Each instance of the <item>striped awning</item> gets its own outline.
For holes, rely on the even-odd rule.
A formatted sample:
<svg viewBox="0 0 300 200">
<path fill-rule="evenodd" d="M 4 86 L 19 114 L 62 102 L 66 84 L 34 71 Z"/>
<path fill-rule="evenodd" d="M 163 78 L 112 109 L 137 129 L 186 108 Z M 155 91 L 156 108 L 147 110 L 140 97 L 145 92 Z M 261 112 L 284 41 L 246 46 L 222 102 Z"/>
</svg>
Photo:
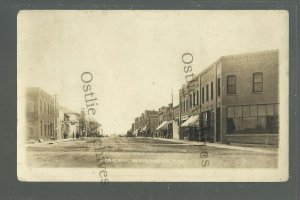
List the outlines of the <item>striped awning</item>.
<svg viewBox="0 0 300 200">
<path fill-rule="evenodd" d="M 144 126 L 142 130 L 140 131 L 145 132 L 146 132 L 147 128 L 147 126 L 145 126 L 145 128 Z"/>
<path fill-rule="evenodd" d="M 168 121 L 165 121 L 161 123 L 156 129 L 157 130 L 167 130 L 168 128 L 168 123 L 169 125 Z"/>
<path fill-rule="evenodd" d="M 182 127 L 197 127 L 199 124 L 199 120 L 197 119 L 199 119 L 198 115 L 196 115 L 189 117 L 188 120 L 184 122 L 181 126 Z"/>
</svg>

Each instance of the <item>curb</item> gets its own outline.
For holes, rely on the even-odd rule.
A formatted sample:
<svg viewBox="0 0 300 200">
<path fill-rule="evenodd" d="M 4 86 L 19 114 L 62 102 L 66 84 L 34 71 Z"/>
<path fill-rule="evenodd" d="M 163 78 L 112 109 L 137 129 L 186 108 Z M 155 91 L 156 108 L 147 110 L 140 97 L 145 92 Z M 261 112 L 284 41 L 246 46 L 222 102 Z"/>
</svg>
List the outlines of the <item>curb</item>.
<svg viewBox="0 0 300 200">
<path fill-rule="evenodd" d="M 223 144 L 209 143 L 193 141 L 188 141 L 176 139 L 157 138 L 152 138 L 154 139 L 166 141 L 178 143 L 182 143 L 192 145 L 205 145 L 211 147 L 219 148 L 224 149 L 238 150 L 255 152 L 259 153 L 276 154 L 278 153 L 277 149 L 274 149 L 273 151 L 268 148 L 268 149 L 257 148 L 253 147 L 248 147 L 234 146 Z"/>
</svg>

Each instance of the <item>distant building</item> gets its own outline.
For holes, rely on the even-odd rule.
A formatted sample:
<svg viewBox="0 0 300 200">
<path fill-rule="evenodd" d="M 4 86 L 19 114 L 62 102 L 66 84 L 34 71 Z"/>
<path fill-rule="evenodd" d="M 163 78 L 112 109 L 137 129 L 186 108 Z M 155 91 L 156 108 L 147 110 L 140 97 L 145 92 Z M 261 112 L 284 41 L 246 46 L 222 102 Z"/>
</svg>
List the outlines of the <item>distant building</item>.
<svg viewBox="0 0 300 200">
<path fill-rule="evenodd" d="M 135 122 L 133 125 L 133 134 L 137 136 L 149 137 L 153 137 L 156 131 L 156 129 L 158 125 L 158 118 L 157 113 L 159 112 L 152 110 L 145 110 L 144 113 L 142 113 L 140 117 L 135 118 Z"/>
<path fill-rule="evenodd" d="M 36 87 L 31 87 L 26 89 L 26 118 L 27 136 L 27 140 L 37 140 L 41 139 L 46 140 L 50 140 L 51 138 L 55 138 L 54 132 L 55 114 L 55 106 L 54 97 L 41 89 Z"/>
<path fill-rule="evenodd" d="M 69 127 L 69 129 L 67 133 L 68 136 L 66 137 L 71 138 L 75 138 L 77 131 L 79 131 L 79 122 L 80 114 L 79 114 L 75 112 L 72 112 L 68 113 L 64 113 L 69 116 L 67 123 L 68 123 Z"/>
<path fill-rule="evenodd" d="M 172 119 L 173 113 L 172 115 L 173 110 L 172 108 L 172 104 L 167 105 L 169 106 L 161 106 L 163 107 L 159 108 L 158 115 L 158 126 L 156 129 L 156 137 L 171 138 L 172 138 L 173 132 L 172 123 Z"/>
</svg>

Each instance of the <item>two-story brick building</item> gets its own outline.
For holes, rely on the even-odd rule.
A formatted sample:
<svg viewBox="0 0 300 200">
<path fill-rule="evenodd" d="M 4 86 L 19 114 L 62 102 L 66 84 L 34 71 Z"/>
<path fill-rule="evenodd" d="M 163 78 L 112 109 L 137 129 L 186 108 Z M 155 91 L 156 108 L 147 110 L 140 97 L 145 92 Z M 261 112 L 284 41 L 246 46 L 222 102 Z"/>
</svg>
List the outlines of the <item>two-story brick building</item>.
<svg viewBox="0 0 300 200">
<path fill-rule="evenodd" d="M 179 91 L 180 107 L 180 118 L 179 118 L 181 126 L 179 133 L 179 139 L 199 140 L 200 133 L 199 130 L 199 123 L 200 104 L 199 100 L 200 96 L 200 85 L 199 87 L 200 76 L 196 74 L 189 82 L 185 83 Z"/>
<path fill-rule="evenodd" d="M 34 140 L 36 141 L 40 139 L 46 140 L 50 140 L 51 138 L 55 138 L 54 131 L 55 124 L 54 124 L 56 116 L 55 107 L 54 97 L 37 87 L 29 87 L 26 91 L 26 120 L 27 136 L 27 140 Z"/>
<path fill-rule="evenodd" d="M 197 113 L 199 113 L 199 137 L 215 142 L 230 143 L 252 143 L 277 144 L 278 138 L 278 119 L 279 91 L 278 92 L 279 71 L 278 50 L 267 51 L 228 56 L 224 56 L 220 58 L 182 87 L 179 92 L 180 104 L 181 138 L 186 137 L 190 139 L 195 135 L 186 121 L 196 122 Z M 186 135 L 187 127 L 189 127 L 188 131 L 189 135 Z"/>
</svg>

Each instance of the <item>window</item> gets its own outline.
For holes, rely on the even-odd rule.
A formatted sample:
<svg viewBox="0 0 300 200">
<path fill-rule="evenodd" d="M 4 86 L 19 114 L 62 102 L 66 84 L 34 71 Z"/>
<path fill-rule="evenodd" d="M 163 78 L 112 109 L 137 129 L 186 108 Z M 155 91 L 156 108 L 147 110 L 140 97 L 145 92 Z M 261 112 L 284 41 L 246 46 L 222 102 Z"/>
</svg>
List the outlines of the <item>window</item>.
<svg viewBox="0 0 300 200">
<path fill-rule="evenodd" d="M 234 116 L 234 107 L 228 107 L 227 110 L 227 114 L 228 118 L 233 118 Z"/>
<path fill-rule="evenodd" d="M 182 114 L 182 102 L 180 102 L 180 111 Z"/>
<path fill-rule="evenodd" d="M 243 113 L 242 111 L 243 117 L 249 117 L 250 115 L 250 113 L 249 106 L 243 106 Z"/>
<path fill-rule="evenodd" d="M 189 99 L 190 103 L 189 101 L 190 105 L 189 103 L 190 107 L 191 108 L 192 108 L 193 102 L 192 103 L 193 98 L 192 100 L 192 94 L 189 95 Z"/>
<path fill-rule="evenodd" d="M 34 112 L 34 102 L 30 100 L 28 100 L 27 105 L 27 111 L 30 112 Z"/>
<path fill-rule="evenodd" d="M 267 105 L 266 106 L 266 115 L 269 116 L 274 116 L 274 105 L 273 104 L 269 104 Z"/>
<path fill-rule="evenodd" d="M 257 116 L 257 105 L 251 105 L 250 108 L 250 116 Z"/>
<path fill-rule="evenodd" d="M 197 93 L 193 92 L 193 106 L 197 105 L 196 104 L 195 101 L 196 103 L 195 99 L 196 101 L 195 97 L 196 99 L 196 94 Z"/>
<path fill-rule="evenodd" d="M 207 83 L 206 88 L 206 100 L 208 103 L 209 99 L 209 85 Z"/>
<path fill-rule="evenodd" d="M 204 87 L 202 87 L 202 105 L 204 102 Z"/>
<path fill-rule="evenodd" d="M 258 116 L 266 116 L 266 106 L 264 105 L 258 105 L 258 111 L 257 112 Z"/>
<path fill-rule="evenodd" d="M 186 110 L 187 112 L 189 108 L 188 107 L 188 99 L 186 99 Z"/>
<path fill-rule="evenodd" d="M 42 113 L 43 112 L 42 101 L 40 99 L 40 113 Z"/>
<path fill-rule="evenodd" d="M 213 82 L 211 82 L 211 101 L 213 98 Z"/>
<path fill-rule="evenodd" d="M 41 133 L 40 133 L 42 137 L 43 135 L 43 124 L 41 120 L 40 123 L 40 129 Z"/>
<path fill-rule="evenodd" d="M 197 90 L 197 106 L 199 106 L 199 90 Z"/>
<path fill-rule="evenodd" d="M 236 117 L 242 117 L 242 106 L 235 106 L 235 110 L 234 115 Z"/>
<path fill-rule="evenodd" d="M 47 133 L 46 123 L 46 121 L 44 124 L 44 134 L 46 137 Z"/>
<path fill-rule="evenodd" d="M 236 94 L 236 76 L 234 75 L 231 75 L 227 76 L 227 94 Z"/>
<path fill-rule="evenodd" d="M 218 78 L 217 81 L 217 96 L 219 97 L 221 93 L 221 85 L 220 78 Z"/>
<path fill-rule="evenodd" d="M 254 73 L 253 76 L 253 92 L 263 92 L 263 73 L 259 72 L 258 73 Z"/>
</svg>

